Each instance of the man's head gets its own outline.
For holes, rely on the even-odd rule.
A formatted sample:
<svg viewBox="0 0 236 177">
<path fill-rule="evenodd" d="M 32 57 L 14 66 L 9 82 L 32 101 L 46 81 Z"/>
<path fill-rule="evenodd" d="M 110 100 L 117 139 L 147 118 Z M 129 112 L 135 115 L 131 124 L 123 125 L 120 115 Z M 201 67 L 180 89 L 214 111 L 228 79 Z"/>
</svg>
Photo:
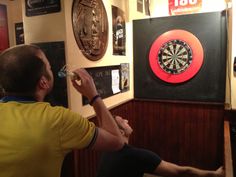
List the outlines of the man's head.
<svg viewBox="0 0 236 177">
<path fill-rule="evenodd" d="M 8 49 L 4 51 L 4 52 L 0 54 L 0 84 L 1 86 L 7 94 L 25 95 L 30 96 L 35 96 L 36 91 L 41 88 L 44 89 L 45 93 L 50 91 L 53 85 L 53 77 L 52 72 L 50 68 L 50 65 L 45 55 L 39 47 L 32 45 L 20 45 Z"/>
<path fill-rule="evenodd" d="M 115 116 L 115 120 L 123 136 L 124 136 L 128 139 L 131 134 L 132 134 L 133 130 L 128 123 L 128 120 L 124 119 L 123 118 L 119 116 Z"/>
</svg>

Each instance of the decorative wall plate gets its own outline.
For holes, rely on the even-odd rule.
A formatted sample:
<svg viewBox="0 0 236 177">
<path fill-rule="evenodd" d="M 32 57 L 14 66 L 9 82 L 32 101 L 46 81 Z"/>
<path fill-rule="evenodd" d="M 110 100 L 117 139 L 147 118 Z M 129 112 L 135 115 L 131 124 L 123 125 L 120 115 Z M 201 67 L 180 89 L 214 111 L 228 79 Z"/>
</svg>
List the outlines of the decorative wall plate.
<svg viewBox="0 0 236 177">
<path fill-rule="evenodd" d="M 102 58 L 106 51 L 108 40 L 108 21 L 106 11 L 104 6 L 102 0 L 74 0 L 73 2 L 72 13 L 72 22 L 74 35 L 77 43 L 84 56 L 90 60 L 96 61 Z"/>
<path fill-rule="evenodd" d="M 176 30 L 167 31 L 158 37 L 153 43 L 150 50 L 149 55 L 149 63 L 151 68 L 155 75 L 164 81 L 171 83 L 179 83 L 184 82 L 190 79 L 197 74 L 201 67 L 203 63 L 203 49 L 201 44 L 199 40 L 193 34 L 189 32 L 184 30 L 180 30 L 176 29 Z"/>
</svg>

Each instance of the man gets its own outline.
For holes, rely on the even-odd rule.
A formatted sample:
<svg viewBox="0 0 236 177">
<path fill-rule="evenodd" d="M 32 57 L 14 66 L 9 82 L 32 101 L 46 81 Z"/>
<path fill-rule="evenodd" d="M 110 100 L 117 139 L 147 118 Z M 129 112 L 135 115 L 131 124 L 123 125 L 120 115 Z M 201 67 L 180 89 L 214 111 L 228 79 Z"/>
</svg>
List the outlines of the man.
<svg viewBox="0 0 236 177">
<path fill-rule="evenodd" d="M 63 160 L 66 154 L 73 149 L 91 148 L 97 150 L 118 150 L 124 145 L 124 141 L 117 125 L 98 94 L 93 81 L 89 74 L 83 69 L 78 69 L 73 72 L 77 77 L 73 77 L 72 84 L 76 90 L 88 98 L 96 113 L 100 127 L 96 127 L 94 123 L 90 122 L 78 114 L 63 107 L 52 107 L 49 103 L 43 102 L 46 95 L 52 90 L 54 78 L 48 61 L 42 50 L 36 46 L 32 45 L 21 45 L 5 50 L 0 56 L 0 84 L 4 91 L 4 96 L 0 102 L 0 116 L 1 120 L 0 127 L 0 176 L 5 177 L 59 177 Z"/>
<path fill-rule="evenodd" d="M 98 169 L 97 177 L 143 177 L 144 173 L 150 173 L 162 176 L 175 177 L 224 177 L 224 172 L 222 167 L 214 171 L 203 170 L 187 166 L 180 166 L 163 160 L 155 153 L 145 149 L 138 148 L 128 145 L 129 136 L 130 136 L 133 130 L 129 125 L 128 121 L 118 116 L 115 116 L 115 119 L 126 143 L 120 151 L 104 153 L 102 157 L 100 165 Z"/>
</svg>

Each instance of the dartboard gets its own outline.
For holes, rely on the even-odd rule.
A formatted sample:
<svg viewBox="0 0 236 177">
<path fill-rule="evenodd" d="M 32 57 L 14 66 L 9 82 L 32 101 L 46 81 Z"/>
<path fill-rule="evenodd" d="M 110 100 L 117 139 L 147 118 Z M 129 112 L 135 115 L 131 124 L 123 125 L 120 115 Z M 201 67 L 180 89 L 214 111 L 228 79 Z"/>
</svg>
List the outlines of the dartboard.
<svg viewBox="0 0 236 177">
<path fill-rule="evenodd" d="M 158 55 L 158 61 L 161 68 L 168 73 L 174 74 L 178 74 L 184 72 L 190 65 L 192 61 L 192 51 L 188 44 L 183 41 L 179 40 L 173 40 L 164 44 L 160 49 Z"/>
<path fill-rule="evenodd" d="M 190 79 L 196 75 L 200 69 L 203 63 L 203 49 L 201 44 L 197 37 L 191 33 L 187 31 L 183 30 L 173 30 L 164 33 L 155 40 L 152 45 L 149 54 L 149 63 L 152 70 L 155 75 L 159 78 L 166 82 L 173 83 L 179 83 L 184 82 Z"/>
</svg>

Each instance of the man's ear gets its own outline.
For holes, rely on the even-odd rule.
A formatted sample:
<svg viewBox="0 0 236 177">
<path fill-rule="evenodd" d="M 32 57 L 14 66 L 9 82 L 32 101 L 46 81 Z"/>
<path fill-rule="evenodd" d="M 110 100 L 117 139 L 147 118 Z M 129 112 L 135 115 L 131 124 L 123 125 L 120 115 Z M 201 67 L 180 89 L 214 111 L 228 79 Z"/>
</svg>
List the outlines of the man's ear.
<svg viewBox="0 0 236 177">
<path fill-rule="evenodd" d="M 38 84 L 41 89 L 45 89 L 49 88 L 49 86 L 48 81 L 45 76 L 41 76 L 40 81 L 39 79 L 39 84 Z"/>
</svg>

